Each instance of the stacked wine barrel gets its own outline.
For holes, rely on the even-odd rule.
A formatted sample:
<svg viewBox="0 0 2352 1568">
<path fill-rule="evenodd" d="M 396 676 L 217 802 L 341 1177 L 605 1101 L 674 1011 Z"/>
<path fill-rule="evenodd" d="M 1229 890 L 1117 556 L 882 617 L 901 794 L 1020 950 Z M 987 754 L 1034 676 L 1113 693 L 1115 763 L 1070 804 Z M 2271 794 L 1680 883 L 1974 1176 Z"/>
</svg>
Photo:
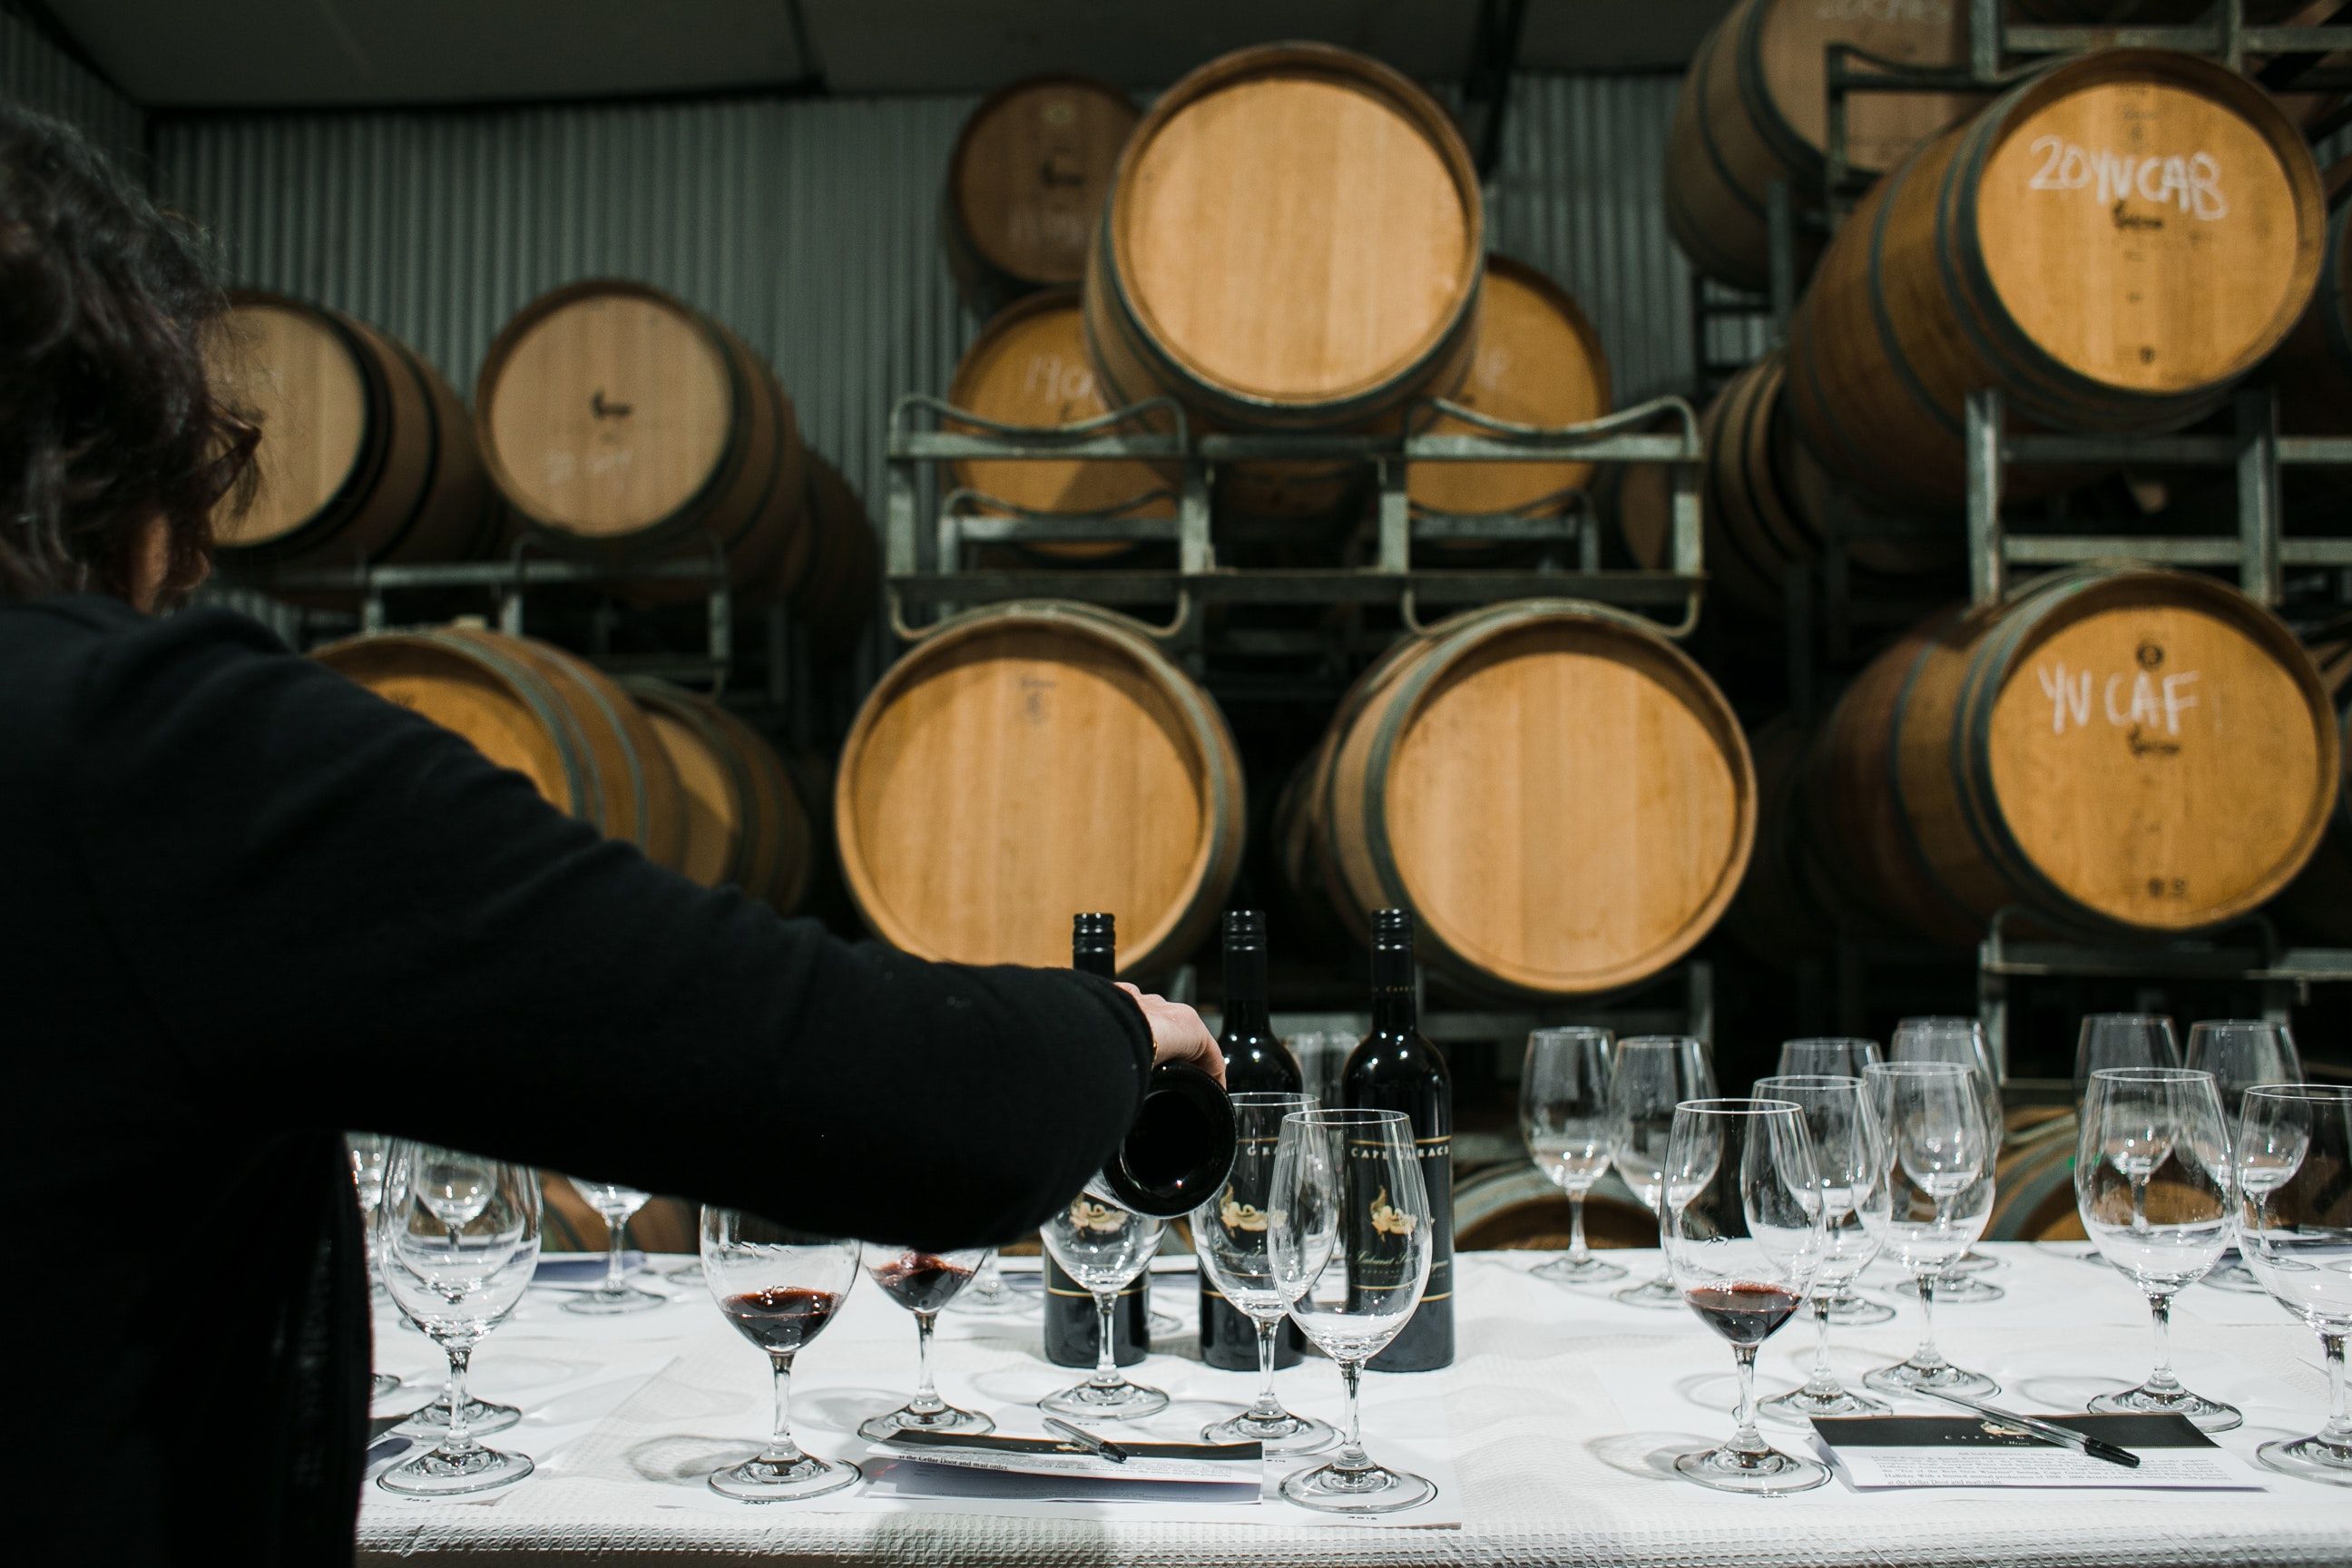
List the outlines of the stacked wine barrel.
<svg viewBox="0 0 2352 1568">
<path fill-rule="evenodd" d="M 583 659 L 539 641 L 461 626 L 361 637 L 320 647 L 314 657 L 371 691 L 461 736 L 493 763 L 519 773 L 554 807 L 709 887 L 733 885 L 786 912 L 801 903 L 821 851 L 811 808 L 781 757 L 748 725 L 709 699 L 654 681 L 623 688 Z"/>
<path fill-rule="evenodd" d="M 940 211 L 940 238 L 960 292 L 973 310 L 985 317 L 1030 291 L 1078 282 L 1097 217 L 1118 155 L 1139 116 L 1126 94 L 1109 85 L 1080 77 L 1051 76 L 1018 80 L 989 98 L 967 119 L 952 151 Z"/>
<path fill-rule="evenodd" d="M 225 568 L 413 563 L 469 559 L 487 550 L 499 526 L 464 404 L 439 374 L 407 345 L 347 314 L 281 295 L 245 290 L 235 295 L 211 346 L 210 362 L 228 401 L 258 426 L 257 483 L 248 507 L 225 508 L 214 522 L 215 551 Z"/>
<path fill-rule="evenodd" d="M 2281 900 L 2281 910 L 2303 929 L 2336 944 L 2352 944 L 2352 616 L 2325 626 L 2308 638 L 2307 645 L 2337 716 L 2336 729 L 2342 769 L 2337 779 L 2325 833 L 2309 863 Z"/>
<path fill-rule="evenodd" d="M 740 597 L 754 603 L 786 601 L 819 621 L 866 615 L 876 551 L 864 512 L 819 470 L 803 442 L 793 405 L 769 367 L 729 328 L 648 284 L 592 279 L 558 289 L 530 302 L 501 329 L 482 366 L 475 395 L 478 437 L 492 478 L 531 536 L 567 555 L 619 563 L 712 559 Z M 653 603 L 691 600 L 705 590 L 690 579 L 625 578 L 628 596 Z"/>
</svg>

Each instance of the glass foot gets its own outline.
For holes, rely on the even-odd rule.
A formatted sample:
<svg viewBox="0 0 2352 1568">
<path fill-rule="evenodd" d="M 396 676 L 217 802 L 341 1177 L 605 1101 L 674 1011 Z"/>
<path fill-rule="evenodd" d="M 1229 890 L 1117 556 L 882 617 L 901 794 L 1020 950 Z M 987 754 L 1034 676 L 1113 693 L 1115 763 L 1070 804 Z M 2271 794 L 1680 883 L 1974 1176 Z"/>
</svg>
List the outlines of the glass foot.
<svg viewBox="0 0 2352 1568">
<path fill-rule="evenodd" d="M 1005 1315 L 1033 1312 L 1037 1310 L 1038 1297 L 1010 1285 L 1001 1284 L 994 1292 L 985 1292 L 968 1288 L 954 1298 L 944 1310 L 948 1312 L 978 1315 Z"/>
<path fill-rule="evenodd" d="M 372 1374 L 371 1399 L 381 1399 L 403 1387 L 403 1380 L 392 1374 L 377 1373 Z"/>
<path fill-rule="evenodd" d="M 864 1478 L 860 1467 L 850 1461 L 828 1462 L 804 1453 L 793 1460 L 782 1460 L 756 1458 L 739 1466 L 710 1474 L 708 1484 L 714 1492 L 735 1500 L 754 1502 L 799 1500 L 835 1492 L 855 1485 Z"/>
<path fill-rule="evenodd" d="M 1281 1483 L 1281 1495 L 1297 1505 L 1316 1510 L 1346 1513 L 1389 1513 L 1422 1505 L 1436 1497 L 1436 1487 L 1423 1477 L 1375 1465 L 1343 1470 L 1329 1463 L 1293 1473 Z"/>
<path fill-rule="evenodd" d="M 2263 1464 L 2284 1474 L 2332 1485 L 2352 1486 L 2352 1445 L 2340 1444 L 2318 1434 L 2299 1439 L 2273 1441 L 2261 1445 L 2256 1452 Z"/>
<path fill-rule="evenodd" d="M 380 1475 L 376 1483 L 389 1492 L 414 1497 L 443 1497 L 476 1493 L 510 1485 L 533 1473 L 533 1461 L 526 1456 L 474 1446 L 460 1454 L 436 1449 L 411 1459 Z"/>
<path fill-rule="evenodd" d="M 1826 1316 L 1831 1323 L 1850 1326 L 1869 1325 L 1892 1320 L 1896 1314 L 1894 1307 L 1854 1292 L 1849 1292 L 1830 1300 Z"/>
<path fill-rule="evenodd" d="M 1936 1300 L 1938 1306 L 1948 1304 L 1979 1304 L 2000 1300 L 2005 1297 L 2005 1289 L 1977 1276 L 1947 1274 L 1937 1280 Z M 1915 1300 L 1920 1297 L 1916 1280 L 1906 1279 L 1892 1287 L 1892 1293 Z"/>
<path fill-rule="evenodd" d="M 478 1437 L 510 1428 L 519 1424 L 523 1414 L 516 1407 L 468 1397 L 466 1407 L 468 1431 Z M 436 1436 L 448 1429 L 449 1413 L 446 1394 L 413 1413 L 393 1430 L 407 1436 Z"/>
<path fill-rule="evenodd" d="M 1684 1304 L 1680 1293 L 1668 1279 L 1662 1277 L 1652 1279 L 1637 1285 L 1612 1292 L 1611 1299 L 1629 1305 L 1651 1309 L 1683 1310 Z"/>
<path fill-rule="evenodd" d="M 1590 1256 L 1580 1260 L 1561 1256 L 1528 1270 L 1531 1277 L 1563 1284 L 1582 1284 L 1598 1283 L 1624 1278 L 1627 1272 L 1622 1266 Z"/>
<path fill-rule="evenodd" d="M 562 1301 L 562 1310 L 583 1315 L 614 1315 L 647 1310 L 668 1304 L 670 1299 L 625 1283 L 618 1290 L 608 1290 L 601 1288 L 591 1293 L 574 1296 Z"/>
<path fill-rule="evenodd" d="M 1908 1361 L 1872 1371 L 1863 1380 L 1867 1387 L 1892 1394 L 1905 1394 L 1927 1391 L 1946 1392 L 1982 1398 L 2000 1392 L 2000 1384 L 1988 1376 L 1961 1369 L 1948 1363 L 1933 1367 L 1923 1367 Z"/>
<path fill-rule="evenodd" d="M 1998 1269 L 2003 1266 L 2001 1260 L 1970 1248 L 1948 1265 L 1947 1270 L 1948 1274 L 1969 1274 Z"/>
<path fill-rule="evenodd" d="M 2233 1430 L 2243 1424 L 2242 1413 L 2232 1405 L 2207 1399 L 2176 1384 L 2169 1389 L 2158 1389 L 2145 1384 L 2129 1390 L 2097 1396 L 2088 1401 L 2086 1408 L 2093 1413 L 2137 1413 L 2176 1414 L 2185 1416 L 2197 1427 L 2208 1433 Z"/>
<path fill-rule="evenodd" d="M 1163 1411 L 1170 1405 L 1170 1396 L 1162 1391 L 1122 1379 L 1107 1385 L 1086 1382 L 1045 1396 L 1037 1402 L 1039 1408 L 1057 1414 L 1085 1416 L 1099 1420 L 1136 1419 Z"/>
<path fill-rule="evenodd" d="M 1267 1457 L 1294 1457 L 1318 1453 L 1334 1446 L 1339 1436 L 1336 1429 L 1326 1422 L 1285 1412 L 1279 1417 L 1269 1419 L 1255 1417 L 1245 1411 L 1240 1415 L 1205 1426 L 1201 1432 L 1202 1440 L 1212 1443 L 1261 1442 Z"/>
<path fill-rule="evenodd" d="M 1761 1415 L 1803 1426 L 1814 1417 L 1886 1414 L 1892 1408 L 1885 1402 L 1841 1387 L 1833 1394 L 1818 1394 L 1804 1386 L 1760 1402 L 1757 1407 Z"/>
<path fill-rule="evenodd" d="M 1711 1489 L 1759 1496 L 1781 1495 L 1812 1489 L 1826 1483 L 1831 1474 L 1823 1464 L 1766 1447 L 1759 1450 L 1746 1450 L 1726 1446 L 1708 1450 L 1681 1455 L 1675 1460 L 1675 1470 L 1696 1483 Z"/>
<path fill-rule="evenodd" d="M 944 1405 L 933 1411 L 917 1412 L 911 1404 L 866 1420 L 856 1428 L 858 1436 L 870 1441 L 882 1441 L 902 1431 L 982 1434 L 993 1431 L 996 1424 L 986 1415 Z"/>
</svg>

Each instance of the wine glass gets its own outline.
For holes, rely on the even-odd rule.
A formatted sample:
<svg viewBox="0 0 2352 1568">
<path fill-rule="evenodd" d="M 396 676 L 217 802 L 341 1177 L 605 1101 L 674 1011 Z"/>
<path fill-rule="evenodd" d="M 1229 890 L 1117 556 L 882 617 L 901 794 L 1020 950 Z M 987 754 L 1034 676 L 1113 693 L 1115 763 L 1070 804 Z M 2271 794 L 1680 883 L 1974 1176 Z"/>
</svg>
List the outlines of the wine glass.
<svg viewBox="0 0 2352 1568">
<path fill-rule="evenodd" d="M 2168 1350 L 2168 1311 L 2174 1294 L 2211 1269 L 2229 1240 L 2234 1198 L 2225 1124 L 2210 1073 L 2173 1068 L 2120 1068 L 2096 1070 L 2084 1097 L 2074 1171 L 2078 1214 L 2104 1257 L 2144 1292 L 2149 1303 L 2157 1346 L 2155 1369 L 2143 1385 L 2090 1400 L 2092 1412 L 2179 1413 L 2207 1432 L 2231 1430 L 2243 1423 L 2239 1409 L 2190 1393 L 2172 1373 Z"/>
<path fill-rule="evenodd" d="M 1567 1194 L 1570 1207 L 1570 1244 L 1568 1255 L 1534 1268 L 1533 1275 L 1560 1283 L 1591 1283 L 1623 1278 L 1623 1267 L 1594 1258 L 1587 1246 L 1583 1213 L 1590 1190 L 1607 1171 L 1617 1135 L 1611 1110 L 1610 1083 L 1614 1045 L 1609 1030 L 1586 1027 L 1550 1027 L 1530 1032 L 1520 1085 L 1520 1130 L 1538 1169 Z"/>
<path fill-rule="evenodd" d="M 1104 1419 L 1133 1419 L 1158 1413 L 1171 1403 L 1165 1391 L 1129 1382 L 1117 1365 L 1114 1322 L 1120 1293 L 1146 1269 L 1159 1245 L 1163 1223 L 1094 1195 L 1082 1194 L 1051 1215 L 1040 1230 L 1045 1249 L 1066 1274 L 1092 1295 L 1097 1310 L 1098 1339 L 1097 1366 L 1089 1379 L 1040 1399 L 1039 1407 L 1055 1413 Z"/>
<path fill-rule="evenodd" d="M 1276 1340 L 1287 1306 L 1272 1269 L 1267 1243 L 1268 1217 L 1274 1206 L 1274 1170 L 1283 1122 L 1288 1113 L 1316 1109 L 1312 1096 L 1290 1092 L 1248 1091 L 1231 1096 L 1237 1124 L 1236 1157 L 1223 1186 L 1192 1216 L 1194 1249 L 1212 1284 L 1255 1326 L 1260 1384 L 1255 1400 L 1240 1415 L 1204 1427 L 1202 1440 L 1221 1443 L 1260 1442 L 1270 1456 L 1318 1453 L 1337 1442 L 1338 1433 L 1328 1423 L 1287 1412 L 1274 1391 Z"/>
<path fill-rule="evenodd" d="M 2352 1411 L 2347 1411 L 2344 1342 L 2352 1331 L 2352 1089 L 2333 1085 L 2257 1085 L 2246 1090 L 2232 1153 L 2238 1194 L 2237 1228 L 2241 1256 L 2272 1297 L 2311 1325 L 2321 1340 L 2330 1391 L 2329 1418 L 2320 1431 L 2307 1437 L 2263 1443 L 2257 1456 L 2270 1468 L 2307 1479 L 2352 1487 Z"/>
<path fill-rule="evenodd" d="M 1924 1321 L 1921 1343 L 1906 1361 L 1866 1373 L 1864 1384 L 1883 1392 L 1904 1394 L 1924 1390 L 1984 1396 L 2000 1392 L 1993 1379 L 1956 1366 L 1946 1359 L 1934 1342 L 1933 1307 L 1948 1263 L 1982 1235 L 1992 1203 L 1991 1136 L 1973 1073 L 1953 1062 L 1877 1063 L 1867 1069 L 1864 1080 L 1879 1137 L 1879 1181 L 1887 1187 L 1887 1207 L 1864 1220 L 1881 1229 L 1882 1249 L 1906 1267 L 1918 1285 Z"/>
<path fill-rule="evenodd" d="M 380 1134 L 360 1132 L 345 1134 L 346 1150 L 350 1160 L 362 1221 L 362 1253 L 371 1300 L 389 1300 L 380 1264 L 377 1220 L 382 1203 L 384 1164 L 391 1142 Z M 400 1388 L 404 1380 L 390 1373 L 372 1372 L 371 1399 L 383 1398 Z"/>
<path fill-rule="evenodd" d="M 624 1262 L 628 1220 L 650 1200 L 648 1192 L 622 1185 L 570 1177 L 572 1187 L 607 1225 L 608 1237 L 605 1277 L 593 1292 L 571 1297 L 562 1303 L 564 1310 L 589 1315 L 609 1315 L 646 1310 L 667 1304 L 668 1298 L 630 1284 L 625 1279 Z"/>
<path fill-rule="evenodd" d="M 980 1315 L 1006 1315 L 1024 1311 L 1034 1305 L 1034 1298 L 1010 1286 L 1005 1280 L 997 1248 L 987 1249 L 971 1281 L 953 1298 L 949 1310 L 958 1312 Z"/>
<path fill-rule="evenodd" d="M 1843 1037 L 1797 1038 L 1786 1041 L 1780 1047 L 1777 1072 L 1780 1076 L 1848 1076 L 1859 1081 L 1866 1066 L 1885 1058 L 1878 1042 L 1867 1038 Z"/>
<path fill-rule="evenodd" d="M 1621 1177 L 1659 1220 L 1663 1245 L 1664 1221 L 1663 1176 L 1675 1107 L 1684 1101 L 1715 1096 L 1716 1081 L 1707 1046 L 1695 1037 L 1638 1037 L 1619 1041 L 1612 1061 L 1609 1101 L 1613 1133 L 1612 1162 Z M 1612 1292 L 1613 1300 L 1641 1307 L 1673 1310 L 1681 1306 L 1681 1298 L 1663 1260 L 1658 1275 L 1642 1283 Z"/>
<path fill-rule="evenodd" d="M 936 1251 L 903 1247 L 871 1246 L 863 1253 L 866 1273 L 883 1292 L 913 1314 L 918 1331 L 919 1388 L 902 1407 L 869 1418 L 857 1427 L 859 1436 L 878 1442 L 900 1431 L 986 1433 L 995 1429 L 992 1417 L 948 1405 L 935 1390 L 930 1363 L 930 1348 L 937 1314 L 973 1281 L 987 1249 Z"/>
<path fill-rule="evenodd" d="M 1889 1061 L 1938 1060 L 1953 1062 L 1969 1068 L 1977 1079 L 1979 1094 L 1990 1113 L 1995 1162 L 2005 1139 L 2006 1117 L 1999 1091 L 1999 1079 L 1983 1031 L 1977 1018 L 1957 1016 L 1932 1016 L 1902 1019 L 1890 1043 Z M 2000 1287 L 1973 1277 L 1974 1272 L 2000 1268 L 2000 1261 L 1971 1248 L 1956 1259 L 1938 1282 L 1938 1298 L 1948 1303 L 1983 1303 L 2001 1300 L 2005 1293 Z M 1916 1285 L 1906 1280 L 1895 1287 L 1896 1294 L 1916 1298 Z"/>
<path fill-rule="evenodd" d="M 1312 1342 L 1339 1365 L 1346 1393 L 1345 1432 L 1337 1454 L 1321 1465 L 1295 1471 L 1281 1483 L 1282 1495 L 1305 1508 L 1340 1513 L 1387 1513 L 1415 1507 L 1436 1496 L 1436 1488 L 1424 1478 L 1373 1462 L 1362 1446 L 1358 1394 L 1364 1364 L 1391 1342 L 1419 1306 L 1432 1264 L 1432 1213 L 1411 1121 L 1402 1111 L 1319 1109 L 1289 1112 L 1282 1121 L 1275 1160 L 1267 1236 L 1273 1276 L 1291 1318 Z"/>
<path fill-rule="evenodd" d="M 1667 1220 L 1664 1244 L 1672 1275 L 1687 1306 L 1734 1347 L 1739 1382 L 1735 1434 L 1721 1446 L 1676 1457 L 1676 1471 L 1710 1489 L 1762 1496 L 1783 1495 L 1825 1485 L 1830 1471 L 1816 1460 L 1776 1450 L 1757 1429 L 1753 1368 L 1759 1346 L 1793 1314 L 1809 1294 L 1823 1252 L 1826 1195 L 1802 1110 L 1786 1100 L 1711 1099 L 1685 1102 L 1675 1110 L 1666 1163 Z"/>
<path fill-rule="evenodd" d="M 2183 1065 L 2212 1074 L 2220 1099 L 2225 1131 L 2235 1129 L 2240 1122 L 2245 1089 L 2261 1083 L 2292 1084 L 2305 1081 L 2300 1057 L 2287 1026 L 2264 1020 L 2199 1021 L 2190 1027 Z M 2223 1260 L 2204 1277 L 2206 1284 L 2230 1290 L 2260 1293 L 2263 1288 L 2242 1262 L 2225 1252 Z"/>
<path fill-rule="evenodd" d="M 790 1426 L 790 1379 L 794 1358 L 835 1317 L 856 1277 L 860 1250 L 857 1241 L 818 1237 L 740 1211 L 705 1205 L 700 1214 L 699 1251 L 706 1285 L 729 1322 L 770 1358 L 773 1394 L 772 1434 L 761 1452 L 744 1463 L 711 1473 L 707 1484 L 721 1496 L 753 1502 L 803 1500 L 835 1492 L 857 1483 L 863 1473 L 853 1461 L 828 1461 L 804 1452 L 793 1438 Z"/>
<path fill-rule="evenodd" d="M 378 1477 L 378 1485 L 395 1493 L 425 1498 L 470 1494 L 509 1485 L 532 1473 L 530 1458 L 480 1445 L 470 1422 L 465 1384 L 472 1352 L 485 1336 L 513 1311 L 531 1279 L 539 1256 L 541 1212 L 538 1173 L 528 1167 L 416 1142 L 400 1142 L 389 1150 L 377 1229 L 388 1290 L 395 1304 L 444 1351 L 448 1362 L 448 1418 L 438 1445 Z"/>
<path fill-rule="evenodd" d="M 2079 1098 L 2097 1070 L 2109 1068 L 2180 1067 L 2181 1063 L 2170 1018 L 2158 1015 L 2096 1014 L 2085 1016 L 2080 1027 L 2075 1075 Z"/>
<path fill-rule="evenodd" d="M 1286 1036 L 1285 1042 L 1301 1068 L 1303 1092 L 1319 1103 L 1337 1104 L 1341 1098 L 1341 1076 L 1346 1061 L 1360 1042 L 1353 1033 L 1304 1031 Z"/>
<path fill-rule="evenodd" d="M 1877 1180 L 1881 1159 L 1870 1103 L 1860 1078 L 1843 1074 L 1790 1074 L 1758 1079 L 1756 1097 L 1794 1103 L 1803 1114 L 1819 1175 L 1824 1236 L 1811 1297 L 1816 1329 L 1815 1360 L 1807 1382 L 1798 1388 L 1763 1402 L 1764 1413 L 1804 1423 L 1812 1417 L 1885 1413 L 1888 1405 L 1844 1387 L 1829 1360 L 1830 1305 L 1879 1252 L 1881 1230 L 1865 1218 L 1884 1212 L 1888 1201 L 1886 1187 Z"/>
</svg>

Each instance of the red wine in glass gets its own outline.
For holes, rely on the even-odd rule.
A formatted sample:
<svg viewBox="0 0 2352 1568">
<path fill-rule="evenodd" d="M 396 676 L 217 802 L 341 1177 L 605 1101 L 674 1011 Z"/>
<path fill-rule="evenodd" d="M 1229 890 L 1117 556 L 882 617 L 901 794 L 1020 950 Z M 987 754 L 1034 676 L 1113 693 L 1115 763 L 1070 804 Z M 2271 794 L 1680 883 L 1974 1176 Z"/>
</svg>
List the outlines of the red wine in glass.
<svg viewBox="0 0 2352 1568">
<path fill-rule="evenodd" d="M 734 1326 L 755 1344 L 772 1354 L 792 1354 L 803 1348 L 823 1330 L 837 1310 L 841 1299 L 838 1293 L 798 1287 L 773 1287 L 726 1296 L 721 1302 L 722 1309 Z"/>
<path fill-rule="evenodd" d="M 873 1279 L 893 1300 L 912 1312 L 935 1313 L 946 1306 L 973 1277 L 975 1269 L 935 1255 L 909 1251 L 868 1270 Z"/>
<path fill-rule="evenodd" d="M 1782 1326 L 1801 1304 L 1799 1296 L 1778 1286 L 1744 1282 L 1691 1288 L 1685 1291 L 1685 1301 L 1712 1328 L 1733 1345 L 1756 1346 Z"/>
</svg>

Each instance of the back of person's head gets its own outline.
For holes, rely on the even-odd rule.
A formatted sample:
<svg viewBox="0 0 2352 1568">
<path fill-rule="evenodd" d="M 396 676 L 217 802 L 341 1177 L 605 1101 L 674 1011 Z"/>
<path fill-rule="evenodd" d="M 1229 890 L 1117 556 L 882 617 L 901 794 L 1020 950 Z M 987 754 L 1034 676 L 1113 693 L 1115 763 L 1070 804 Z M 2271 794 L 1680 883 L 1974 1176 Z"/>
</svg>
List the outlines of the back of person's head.
<svg viewBox="0 0 2352 1568">
<path fill-rule="evenodd" d="M 159 210 L 144 192 L 68 125 L 0 100 L 0 598 L 29 598 L 59 592 L 130 590 L 132 550 L 160 516 L 169 529 L 168 584 L 185 586 L 202 576 L 212 508 L 247 467 L 254 434 L 216 395 L 206 373 L 203 340 L 224 306 L 203 247 L 191 226 Z"/>
</svg>

